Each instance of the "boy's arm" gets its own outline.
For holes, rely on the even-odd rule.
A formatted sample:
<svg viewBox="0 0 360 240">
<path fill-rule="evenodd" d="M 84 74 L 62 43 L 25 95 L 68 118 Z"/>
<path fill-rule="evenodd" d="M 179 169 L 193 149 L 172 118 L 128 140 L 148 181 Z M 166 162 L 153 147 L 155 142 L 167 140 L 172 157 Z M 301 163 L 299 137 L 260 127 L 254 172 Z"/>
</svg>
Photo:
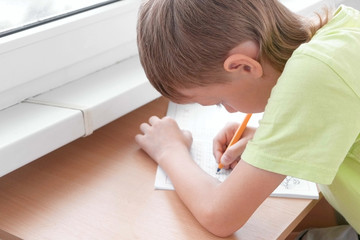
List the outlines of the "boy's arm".
<svg viewBox="0 0 360 240">
<path fill-rule="evenodd" d="M 216 235 L 224 237 L 230 235 L 243 226 L 250 217 L 261 204 L 275 189 L 285 177 L 285 176 L 256 168 L 244 161 L 240 161 L 227 179 L 222 183 L 210 176 L 198 167 L 189 154 L 183 150 L 180 150 L 173 155 L 168 157 L 172 161 L 163 161 L 162 167 L 170 178 L 179 196 L 192 213 L 203 226 L 209 231 Z"/>
<path fill-rule="evenodd" d="M 285 177 L 285 176 L 259 169 L 252 166 L 244 161 L 240 161 L 227 179 L 222 183 L 212 177 L 199 168 L 196 163 L 192 160 L 189 150 L 191 143 L 191 134 L 181 131 L 174 120 L 170 118 L 166 118 L 160 119 L 156 117 L 151 117 L 148 124 L 142 124 L 140 128 L 143 133 L 136 136 L 136 140 L 141 147 L 156 161 L 169 176 L 173 184 L 178 195 L 196 218 L 207 230 L 218 236 L 226 236 L 230 235 L 241 227 L 248 219 L 263 201 L 272 193 Z"/>
</svg>

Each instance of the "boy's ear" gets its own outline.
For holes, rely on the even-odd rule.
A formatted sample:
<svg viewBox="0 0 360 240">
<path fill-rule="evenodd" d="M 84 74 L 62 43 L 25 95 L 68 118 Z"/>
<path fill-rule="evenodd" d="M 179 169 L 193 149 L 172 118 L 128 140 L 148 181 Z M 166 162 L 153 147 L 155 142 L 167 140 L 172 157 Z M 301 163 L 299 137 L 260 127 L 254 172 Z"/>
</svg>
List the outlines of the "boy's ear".
<svg viewBox="0 0 360 240">
<path fill-rule="evenodd" d="M 251 75 L 255 78 L 260 78 L 263 74 L 263 70 L 261 64 L 257 61 L 243 54 L 239 54 L 237 53 L 229 56 L 224 62 L 224 67 L 225 71 L 230 72 L 235 72 L 241 74 L 247 75 Z"/>
</svg>

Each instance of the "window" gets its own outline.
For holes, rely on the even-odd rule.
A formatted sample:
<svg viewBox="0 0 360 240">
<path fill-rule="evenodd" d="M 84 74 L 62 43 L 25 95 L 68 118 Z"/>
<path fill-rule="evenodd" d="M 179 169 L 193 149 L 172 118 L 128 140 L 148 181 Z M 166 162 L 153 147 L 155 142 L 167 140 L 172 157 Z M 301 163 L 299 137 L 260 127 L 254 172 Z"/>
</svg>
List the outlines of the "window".
<svg viewBox="0 0 360 240">
<path fill-rule="evenodd" d="M 0 110 L 18 103 L 30 96 L 33 96 L 57 87 L 120 61 L 124 59 L 137 54 L 136 41 L 136 18 L 140 0 L 123 0 L 74 15 L 21 31 L 0 38 L 0 65 L 5 66 L 0 73 Z"/>
<path fill-rule="evenodd" d="M 37 1 L 15 0 L 2 0 L 0 3 L 0 37 L 1 37 L 31 28 L 43 24 L 76 14 L 109 4 L 121 0 L 85 0 L 81 1 L 63 0 L 64 1 L 57 0 L 45 1 L 47 0 Z"/>
</svg>

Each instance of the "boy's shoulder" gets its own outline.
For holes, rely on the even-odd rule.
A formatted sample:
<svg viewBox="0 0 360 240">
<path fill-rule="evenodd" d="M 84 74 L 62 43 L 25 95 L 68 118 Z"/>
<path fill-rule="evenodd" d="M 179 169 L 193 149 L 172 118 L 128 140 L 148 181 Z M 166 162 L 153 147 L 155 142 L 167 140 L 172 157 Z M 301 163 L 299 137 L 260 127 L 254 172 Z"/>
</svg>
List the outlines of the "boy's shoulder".
<svg viewBox="0 0 360 240">
<path fill-rule="evenodd" d="M 337 10 L 333 18 L 317 32 L 309 42 L 302 44 L 299 48 L 295 50 L 292 57 L 302 58 L 306 64 L 306 58 L 314 58 L 326 65 L 339 76 L 360 95 L 360 84 L 358 77 L 360 74 L 360 68 L 357 66 L 360 61 L 360 13 L 358 10 L 341 5 Z"/>
</svg>

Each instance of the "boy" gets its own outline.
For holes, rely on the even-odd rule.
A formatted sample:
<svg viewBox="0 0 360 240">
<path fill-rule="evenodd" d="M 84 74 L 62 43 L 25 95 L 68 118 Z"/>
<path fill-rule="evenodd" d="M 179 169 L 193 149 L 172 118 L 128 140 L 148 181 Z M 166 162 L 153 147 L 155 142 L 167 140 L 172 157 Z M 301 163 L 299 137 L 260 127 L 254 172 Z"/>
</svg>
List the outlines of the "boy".
<svg viewBox="0 0 360 240">
<path fill-rule="evenodd" d="M 221 104 L 230 112 L 265 112 L 258 130 L 247 128 L 240 141 L 224 152 L 237 126 L 226 127 L 214 140 L 214 154 L 217 161 L 234 169 L 227 180 L 221 183 L 207 175 L 193 162 L 189 153 L 191 133 L 180 130 L 174 120 L 167 117 L 160 119 L 154 116 L 140 126 L 142 134 L 136 135 L 136 141 L 168 174 L 179 196 L 200 223 L 211 232 L 219 236 L 228 236 L 240 228 L 258 207 L 288 175 L 316 182 L 327 200 L 343 215 L 356 231 L 360 232 L 360 111 L 360 15 L 357 10 L 341 6 L 330 19 L 328 15 L 317 22 L 302 18 L 291 12 L 276 0 L 231 0 L 149 0 L 144 3 L 140 11 L 138 26 L 138 43 L 141 62 L 150 81 L 161 94 L 178 103 L 196 102 L 205 105 Z"/>
</svg>

